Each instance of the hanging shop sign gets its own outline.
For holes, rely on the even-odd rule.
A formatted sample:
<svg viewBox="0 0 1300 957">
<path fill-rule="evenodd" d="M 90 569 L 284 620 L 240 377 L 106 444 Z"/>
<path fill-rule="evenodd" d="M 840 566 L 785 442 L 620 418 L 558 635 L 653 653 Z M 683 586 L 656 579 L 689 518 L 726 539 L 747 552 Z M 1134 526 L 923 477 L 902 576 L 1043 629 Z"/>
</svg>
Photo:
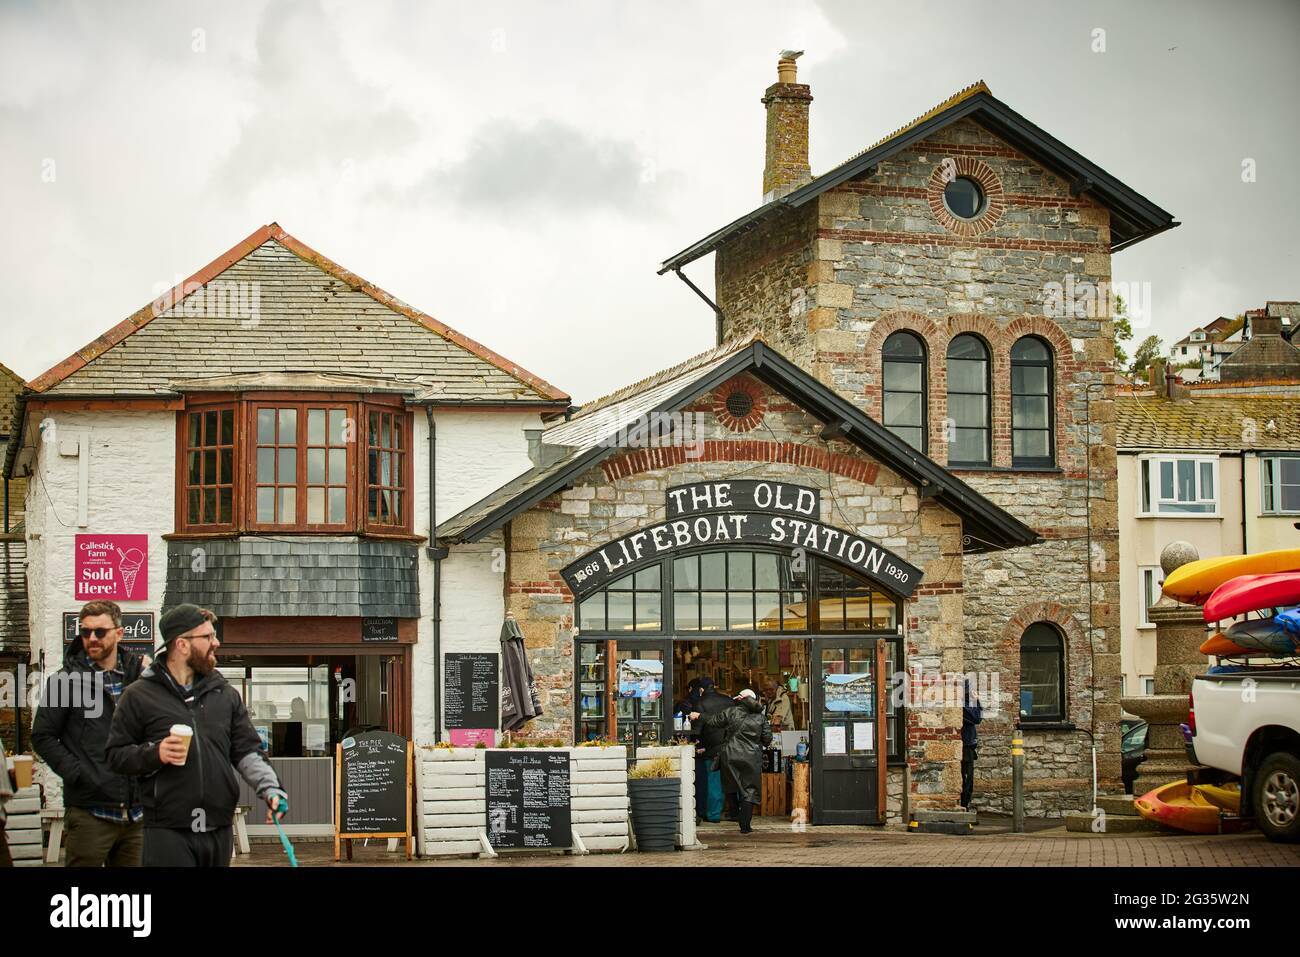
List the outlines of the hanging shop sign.
<svg viewBox="0 0 1300 957">
<path fill-rule="evenodd" d="M 782 482 L 755 480 L 732 480 L 697 483 L 669 488 L 666 494 L 666 518 L 675 518 L 716 511 L 770 512 L 816 519 L 821 515 L 820 490 Z"/>
<path fill-rule="evenodd" d="M 847 565 L 881 587 L 903 598 L 911 597 L 922 577 L 922 571 L 866 537 L 813 520 L 769 513 L 731 512 L 670 520 L 620 537 L 563 568 L 561 574 L 576 597 L 582 598 L 640 565 L 704 545 L 759 544 L 793 549 L 800 548 Z"/>
</svg>

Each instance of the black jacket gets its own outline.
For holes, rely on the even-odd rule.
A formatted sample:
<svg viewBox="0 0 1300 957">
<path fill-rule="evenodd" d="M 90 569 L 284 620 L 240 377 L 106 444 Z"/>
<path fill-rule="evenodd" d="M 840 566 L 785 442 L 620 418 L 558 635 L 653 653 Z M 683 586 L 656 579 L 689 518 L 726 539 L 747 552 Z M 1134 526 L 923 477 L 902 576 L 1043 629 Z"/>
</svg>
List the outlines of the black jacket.
<svg viewBox="0 0 1300 957">
<path fill-rule="evenodd" d="M 725 738 L 719 752 L 721 762 L 723 792 L 739 794 L 752 803 L 759 804 L 761 799 L 761 751 L 772 741 L 772 734 L 762 706 L 756 699 L 745 698 L 734 702 L 731 708 L 701 718 L 705 731 L 720 730 Z"/>
<path fill-rule="evenodd" d="M 271 788 L 280 788 L 278 778 L 263 754 L 260 739 L 237 692 L 218 671 L 197 678 L 187 694 L 166 671 L 165 659 L 161 657 L 123 694 L 113 720 L 107 751 L 109 765 L 118 772 L 141 778 L 145 825 L 206 831 L 230 825 L 239 794 L 235 766 L 261 798 Z M 190 725 L 195 731 L 185 765 L 163 764 L 157 747 L 177 723 Z"/>
<path fill-rule="evenodd" d="M 982 722 L 982 707 L 979 701 L 968 688 L 966 694 L 966 700 L 963 706 L 963 720 L 961 734 L 963 746 L 969 748 L 976 748 L 978 741 L 978 734 L 976 726 Z"/>
<path fill-rule="evenodd" d="M 68 649 L 63 667 L 46 681 L 42 701 L 36 712 L 32 728 L 32 745 L 37 754 L 63 780 L 63 798 L 65 807 L 116 809 L 128 808 L 141 804 L 138 783 L 111 770 L 106 757 L 106 748 L 115 711 L 114 700 L 103 688 L 104 673 L 95 667 L 79 643 Z M 118 664 L 124 678 L 124 693 L 142 675 L 143 659 L 118 646 Z"/>
<path fill-rule="evenodd" d="M 699 723 L 693 725 L 693 730 L 698 730 L 698 743 L 703 749 L 703 757 L 710 762 L 717 757 L 725 737 L 725 732 L 719 725 L 706 723 L 706 717 L 725 711 L 736 704 L 734 699 L 719 692 L 714 688 L 710 688 L 700 699 L 695 709 L 702 715 Z"/>
</svg>

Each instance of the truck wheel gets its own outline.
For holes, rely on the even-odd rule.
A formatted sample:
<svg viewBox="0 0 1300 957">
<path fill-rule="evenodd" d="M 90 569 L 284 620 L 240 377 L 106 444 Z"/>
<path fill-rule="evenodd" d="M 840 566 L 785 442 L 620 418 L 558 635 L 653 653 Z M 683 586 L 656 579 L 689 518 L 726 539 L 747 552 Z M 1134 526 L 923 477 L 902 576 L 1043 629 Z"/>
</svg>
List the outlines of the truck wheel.
<svg viewBox="0 0 1300 957">
<path fill-rule="evenodd" d="M 1300 757 L 1286 752 L 1276 752 L 1265 756 L 1253 773 L 1253 800 L 1256 822 L 1261 831 L 1271 840 L 1291 843 L 1300 842 Z"/>
</svg>

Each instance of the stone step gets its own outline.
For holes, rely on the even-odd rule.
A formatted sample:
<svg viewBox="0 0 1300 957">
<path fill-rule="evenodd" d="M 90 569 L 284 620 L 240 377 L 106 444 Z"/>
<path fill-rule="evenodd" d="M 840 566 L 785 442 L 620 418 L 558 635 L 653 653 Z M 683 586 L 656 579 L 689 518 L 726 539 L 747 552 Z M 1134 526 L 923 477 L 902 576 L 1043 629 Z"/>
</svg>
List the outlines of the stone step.
<svg viewBox="0 0 1300 957">
<path fill-rule="evenodd" d="M 1115 814 L 1133 816 L 1139 816 L 1134 805 L 1135 795 L 1099 795 L 1097 799 L 1097 805 L 1109 815 Z"/>
<path fill-rule="evenodd" d="M 1161 826 L 1138 815 L 1132 815 L 1105 813 L 1101 825 L 1095 824 L 1094 814 L 1081 812 L 1070 812 L 1065 815 L 1066 830 L 1070 832 L 1099 834 L 1158 833 L 1168 830 Z"/>
<path fill-rule="evenodd" d="M 962 809 L 917 809 L 911 812 L 911 820 L 920 823 L 941 822 L 939 821 L 966 824 L 976 824 L 976 812 Z"/>
</svg>

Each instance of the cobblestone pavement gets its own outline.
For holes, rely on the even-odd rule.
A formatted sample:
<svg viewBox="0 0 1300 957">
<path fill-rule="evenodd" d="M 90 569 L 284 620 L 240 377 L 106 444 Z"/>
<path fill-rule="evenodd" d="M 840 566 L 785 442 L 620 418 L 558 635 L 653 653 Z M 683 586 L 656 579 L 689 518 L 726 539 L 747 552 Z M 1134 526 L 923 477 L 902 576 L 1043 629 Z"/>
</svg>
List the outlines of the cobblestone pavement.
<svg viewBox="0 0 1300 957">
<path fill-rule="evenodd" d="M 708 850 L 663 854 L 595 854 L 585 857 L 560 854 L 519 856 L 507 855 L 495 860 L 466 859 L 406 862 L 400 853 L 387 854 L 381 841 L 372 841 L 369 847 L 354 845 L 354 861 L 371 865 L 493 868 L 527 866 L 585 867 L 778 866 L 967 866 L 1170 867 L 1197 866 L 1235 867 L 1268 866 L 1300 867 L 1300 845 L 1273 844 L 1258 833 L 1213 836 L 1152 834 L 1113 836 L 1071 833 L 1052 825 L 1032 833 L 1015 835 L 995 830 L 966 836 L 910 834 L 901 829 L 818 828 L 802 833 L 772 828 L 741 836 L 733 828 L 700 832 Z M 295 851 L 302 866 L 333 865 L 333 843 L 295 843 Z M 237 866 L 283 866 L 284 858 L 278 844 L 254 844 L 252 858 L 240 857 Z"/>
</svg>

